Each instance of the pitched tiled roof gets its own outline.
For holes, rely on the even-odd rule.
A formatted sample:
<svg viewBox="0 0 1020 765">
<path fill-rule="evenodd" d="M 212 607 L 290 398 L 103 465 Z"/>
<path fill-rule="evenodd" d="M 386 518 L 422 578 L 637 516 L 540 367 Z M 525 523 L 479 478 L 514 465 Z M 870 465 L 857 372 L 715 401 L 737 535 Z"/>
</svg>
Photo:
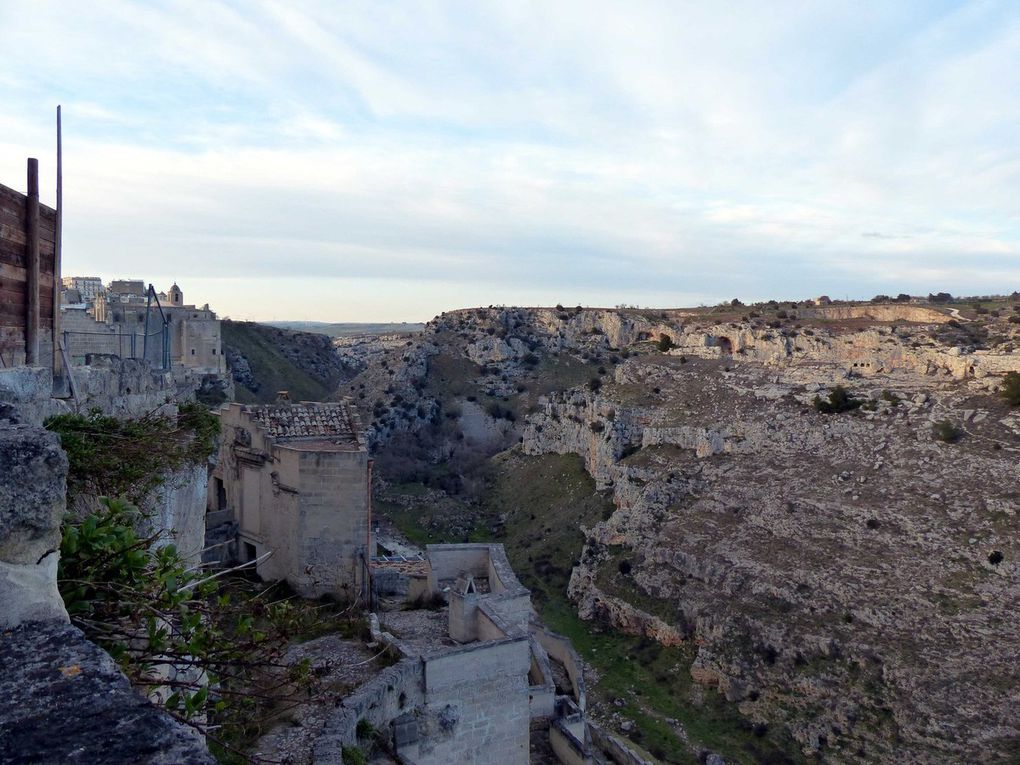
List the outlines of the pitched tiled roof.
<svg viewBox="0 0 1020 765">
<path fill-rule="evenodd" d="M 294 439 L 320 439 L 332 441 L 342 440 L 356 442 L 359 436 L 357 419 L 346 402 L 328 403 L 303 402 L 299 404 L 265 405 L 253 405 L 245 407 L 252 419 L 263 430 L 277 441 L 284 442 Z"/>
</svg>

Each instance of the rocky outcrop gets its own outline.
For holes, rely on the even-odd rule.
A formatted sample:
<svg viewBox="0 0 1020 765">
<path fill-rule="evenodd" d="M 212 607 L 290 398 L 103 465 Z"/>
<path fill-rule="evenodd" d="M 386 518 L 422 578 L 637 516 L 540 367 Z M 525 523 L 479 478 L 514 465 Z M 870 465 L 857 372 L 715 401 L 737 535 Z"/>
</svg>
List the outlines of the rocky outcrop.
<svg viewBox="0 0 1020 765">
<path fill-rule="evenodd" d="M 827 395 L 825 384 L 803 382 L 810 367 L 659 356 L 629 361 L 619 367 L 613 383 L 601 389 L 550 396 L 524 427 L 525 452 L 579 453 L 600 486 L 613 489 L 617 511 L 588 530 L 585 550 L 571 577 L 569 593 L 582 615 L 669 645 L 689 639 L 700 645 L 691 676 L 718 689 L 753 720 L 784 723 L 806 752 L 832 762 L 883 761 L 894 754 L 903 762 L 965 762 L 1005 755 L 1009 738 L 1020 733 L 1020 718 L 995 687 L 1019 684 L 1006 647 L 1020 643 L 1008 616 L 1020 573 L 1016 560 L 1015 445 L 1020 424 L 997 399 L 986 396 L 981 380 L 954 382 L 951 375 L 887 375 L 840 378 L 867 407 L 845 415 L 819 415 L 809 402 Z M 933 435 L 933 424 L 947 419 L 966 430 L 956 444 L 940 443 Z"/>
<path fill-rule="evenodd" d="M 38 426 L 42 418 L 65 409 L 50 399 L 51 384 L 47 370 L 19 368 L 0 373 L 0 696 L 0 761 L 6 762 L 209 764 L 214 762 L 201 736 L 135 692 L 112 658 L 73 628 L 56 585 L 62 522 L 66 508 L 67 458 L 56 435 Z M 117 359 L 74 370 L 90 403 L 105 405 L 110 413 L 118 414 L 167 405 L 165 382 L 173 386 L 173 379 L 152 374 L 144 365 Z M 187 504 L 190 525 L 202 523 L 205 482 L 205 466 L 180 477 L 184 482 L 160 501 L 161 524 L 177 524 L 178 541 L 185 541 L 196 532 L 176 517 Z"/>
<path fill-rule="evenodd" d="M 144 537 L 157 535 L 157 544 L 173 544 L 184 559 L 196 564 L 205 545 L 208 469 L 205 464 L 184 467 L 169 473 L 164 481 L 143 504 L 140 533 Z"/>
<path fill-rule="evenodd" d="M 31 620 L 67 620 L 67 614 L 57 589 L 56 577 L 60 540 L 60 527 L 65 507 L 67 460 L 55 435 L 37 427 L 22 425 L 0 426 L 0 604 L 0 630 Z"/>
<path fill-rule="evenodd" d="M 28 623 L 0 635 L 0 695 L 5 701 L 0 707 L 0 761 L 7 763 L 79 763 L 83 765 L 118 765 L 129 762 L 150 765 L 211 765 L 215 762 L 199 733 L 157 708 L 132 688 L 111 657 L 86 639 L 81 631 L 67 623 Z"/>
</svg>

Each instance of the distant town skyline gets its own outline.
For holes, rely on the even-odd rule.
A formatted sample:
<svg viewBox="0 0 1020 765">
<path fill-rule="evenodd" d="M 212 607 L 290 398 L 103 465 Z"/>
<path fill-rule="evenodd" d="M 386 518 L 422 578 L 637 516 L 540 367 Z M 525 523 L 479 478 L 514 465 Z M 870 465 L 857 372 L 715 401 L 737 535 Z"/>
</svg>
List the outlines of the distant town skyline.
<svg viewBox="0 0 1020 765">
<path fill-rule="evenodd" d="M 159 5 L 115 0 L 78 4 L 0 0 L 0 182 L 24 192 L 25 157 L 39 157 L 45 203 L 53 204 L 55 105 L 63 104 L 65 161 L 64 275 L 142 278 L 162 289 L 177 280 L 190 300 L 240 320 L 423 321 L 445 310 L 486 304 L 694 306 L 732 299 L 868 298 L 879 293 L 1009 294 L 1020 287 L 1020 5 L 1008 2 L 800 3 L 713 5 L 668 2 L 490 3 L 167 2 Z"/>
</svg>

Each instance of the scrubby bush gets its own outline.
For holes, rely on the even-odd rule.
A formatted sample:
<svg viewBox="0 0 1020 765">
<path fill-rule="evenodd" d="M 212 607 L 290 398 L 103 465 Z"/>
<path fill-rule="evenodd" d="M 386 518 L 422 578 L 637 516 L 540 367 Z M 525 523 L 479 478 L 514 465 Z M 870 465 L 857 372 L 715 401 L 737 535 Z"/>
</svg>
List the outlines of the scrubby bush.
<svg viewBox="0 0 1020 765">
<path fill-rule="evenodd" d="M 674 344 L 672 338 L 668 334 L 662 333 L 660 336 L 657 346 L 659 351 L 663 352 L 667 352 L 673 348 Z"/>
<path fill-rule="evenodd" d="M 1003 553 L 999 550 L 995 550 L 988 555 L 988 560 L 991 565 L 997 565 L 1003 561 L 1004 557 Z"/>
<path fill-rule="evenodd" d="M 593 392 L 598 392 L 602 386 L 602 382 L 600 378 L 596 377 L 592 377 L 587 384 L 589 389 Z"/>
<path fill-rule="evenodd" d="M 1020 405 L 1020 373 L 1012 371 L 1006 374 L 1003 382 L 1002 391 L 1003 397 L 1011 407 Z"/>
<path fill-rule="evenodd" d="M 816 395 L 813 401 L 814 408 L 821 413 L 830 414 L 840 413 L 854 410 L 860 407 L 862 402 L 854 397 L 845 387 L 837 385 L 831 390 L 827 399 L 822 399 L 820 396 Z"/>
<path fill-rule="evenodd" d="M 959 440 L 962 435 L 962 431 L 953 423 L 948 420 L 943 420 L 933 424 L 933 435 L 937 440 L 947 443 L 953 443 Z"/>
</svg>

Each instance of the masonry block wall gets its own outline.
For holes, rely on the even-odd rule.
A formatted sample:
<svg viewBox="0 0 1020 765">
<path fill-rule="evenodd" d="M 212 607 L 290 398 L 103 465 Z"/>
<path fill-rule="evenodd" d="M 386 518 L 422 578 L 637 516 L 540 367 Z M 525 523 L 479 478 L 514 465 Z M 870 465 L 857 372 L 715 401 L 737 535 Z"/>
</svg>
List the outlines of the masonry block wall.
<svg viewBox="0 0 1020 765">
<path fill-rule="evenodd" d="M 529 715 L 527 674 L 530 663 L 530 646 L 526 637 L 493 644 L 489 643 L 472 646 L 425 660 L 425 683 L 426 709 L 419 723 L 421 745 L 417 756 L 410 759 L 417 765 L 445 765 L 449 763 L 472 763 L 476 765 L 526 765 L 529 761 Z"/>
<path fill-rule="evenodd" d="M 342 593 L 352 597 L 360 590 L 364 565 L 363 554 L 370 548 L 368 509 L 368 455 L 366 451 L 336 451 L 330 452 L 301 450 L 299 454 L 300 486 L 296 555 L 291 562 L 291 575 L 303 590 L 317 594 Z"/>
</svg>

